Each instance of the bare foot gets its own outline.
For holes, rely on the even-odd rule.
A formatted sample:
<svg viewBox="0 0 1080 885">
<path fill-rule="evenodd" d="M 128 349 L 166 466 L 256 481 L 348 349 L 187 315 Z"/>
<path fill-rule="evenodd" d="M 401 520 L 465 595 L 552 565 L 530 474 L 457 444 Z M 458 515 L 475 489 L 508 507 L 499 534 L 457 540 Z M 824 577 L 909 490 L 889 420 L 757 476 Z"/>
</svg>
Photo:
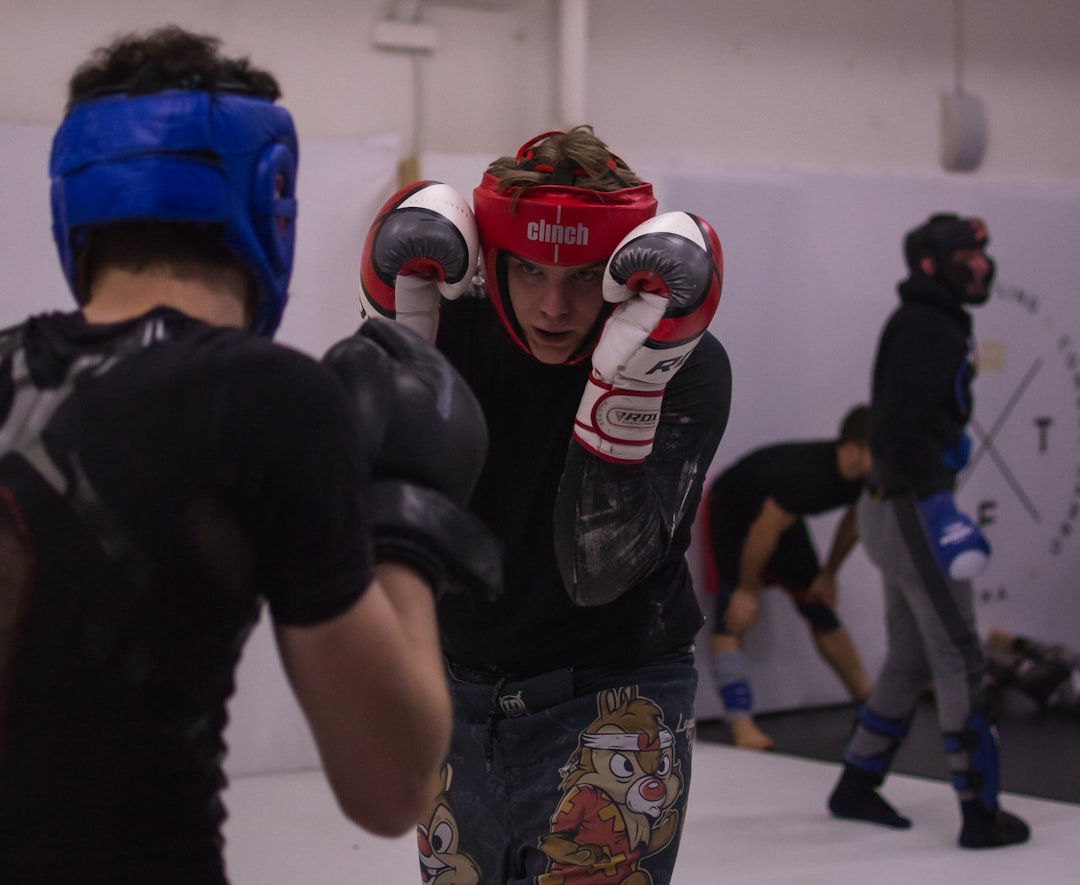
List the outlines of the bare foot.
<svg viewBox="0 0 1080 885">
<path fill-rule="evenodd" d="M 736 747 L 757 750 L 769 750 L 775 746 L 774 740 L 759 729 L 751 718 L 745 717 L 728 722 L 728 726 Z"/>
</svg>

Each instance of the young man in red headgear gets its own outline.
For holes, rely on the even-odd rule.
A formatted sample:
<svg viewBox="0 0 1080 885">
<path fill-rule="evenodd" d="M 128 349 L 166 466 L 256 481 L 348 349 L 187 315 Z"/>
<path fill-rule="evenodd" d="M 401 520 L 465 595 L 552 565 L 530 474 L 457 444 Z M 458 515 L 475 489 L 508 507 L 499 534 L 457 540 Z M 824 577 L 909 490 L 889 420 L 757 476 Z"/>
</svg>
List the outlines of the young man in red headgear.
<svg viewBox="0 0 1080 885">
<path fill-rule="evenodd" d="M 657 215 L 652 191 L 585 126 L 539 135 L 518 152 L 492 163 L 469 203 L 444 185 L 424 181 L 395 194 L 379 215 L 365 245 L 361 297 L 366 316 L 391 316 L 431 337 L 468 381 L 481 402 L 491 433 L 490 449 L 470 506 L 503 542 L 504 593 L 492 603 L 449 594 L 439 602 L 439 622 L 455 703 L 455 734 L 430 816 L 421 822 L 419 844 L 425 882 L 454 867 L 457 882 L 526 882 L 671 881 L 689 788 L 696 681 L 692 644 L 703 623 L 685 557 L 705 473 L 727 424 L 731 369 L 723 346 L 707 330 L 721 296 L 722 260 L 718 237 L 702 219 L 679 211 Z"/>
</svg>

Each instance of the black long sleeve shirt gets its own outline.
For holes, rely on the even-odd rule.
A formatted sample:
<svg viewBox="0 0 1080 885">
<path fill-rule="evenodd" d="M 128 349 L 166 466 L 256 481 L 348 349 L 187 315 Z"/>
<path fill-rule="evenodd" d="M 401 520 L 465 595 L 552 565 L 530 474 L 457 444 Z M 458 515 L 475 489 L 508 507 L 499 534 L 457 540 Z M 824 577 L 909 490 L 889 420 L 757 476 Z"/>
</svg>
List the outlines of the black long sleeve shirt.
<svg viewBox="0 0 1080 885">
<path fill-rule="evenodd" d="M 972 321 L 970 315 L 956 304 L 954 296 L 940 283 L 929 277 L 919 276 L 903 281 L 899 287 L 901 303 L 888 320 L 880 337 L 873 372 L 871 414 L 871 449 L 874 459 L 873 482 L 891 491 L 910 491 L 920 498 L 938 491 L 951 491 L 955 485 L 956 470 L 943 462 L 944 453 L 960 441 L 972 412 L 971 383 L 976 370 L 972 361 Z"/>
<path fill-rule="evenodd" d="M 653 452 L 642 465 L 613 464 L 590 454 L 571 439 L 574 419 L 590 368 L 588 361 L 573 365 L 545 365 L 512 345 L 486 299 L 465 298 L 443 305 L 437 344 L 469 382 L 481 403 L 489 425 L 490 450 L 470 506 L 504 543 L 505 593 L 492 603 L 459 596 L 445 596 L 438 607 L 444 650 L 453 661 L 526 675 L 562 667 L 633 666 L 692 643 L 703 622 L 685 557 L 705 475 L 726 426 L 730 403 L 731 375 L 727 354 L 720 342 L 707 333 L 667 387 Z"/>
</svg>

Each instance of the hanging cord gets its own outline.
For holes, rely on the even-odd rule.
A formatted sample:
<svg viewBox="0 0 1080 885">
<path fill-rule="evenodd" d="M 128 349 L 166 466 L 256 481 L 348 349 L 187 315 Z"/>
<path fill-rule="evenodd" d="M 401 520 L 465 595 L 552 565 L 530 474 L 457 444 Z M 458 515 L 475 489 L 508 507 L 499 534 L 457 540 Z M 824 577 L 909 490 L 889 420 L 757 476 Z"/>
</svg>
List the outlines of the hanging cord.
<svg viewBox="0 0 1080 885">
<path fill-rule="evenodd" d="M 956 95 L 963 94 L 963 0 L 953 0 L 954 20 L 954 86 Z"/>
<path fill-rule="evenodd" d="M 411 59 L 412 67 L 413 101 L 413 114 L 410 156 L 419 159 L 423 137 L 422 129 L 424 118 L 422 72 L 420 54 L 414 52 Z"/>
<path fill-rule="evenodd" d="M 399 163 L 399 185 L 406 185 L 419 178 L 419 160 L 423 137 L 423 91 L 421 52 L 414 50 L 410 53 L 411 99 L 411 112 L 410 131 L 404 159 Z M 393 0 L 387 15 L 388 20 L 408 24 L 419 24 L 422 17 L 424 0 Z"/>
</svg>

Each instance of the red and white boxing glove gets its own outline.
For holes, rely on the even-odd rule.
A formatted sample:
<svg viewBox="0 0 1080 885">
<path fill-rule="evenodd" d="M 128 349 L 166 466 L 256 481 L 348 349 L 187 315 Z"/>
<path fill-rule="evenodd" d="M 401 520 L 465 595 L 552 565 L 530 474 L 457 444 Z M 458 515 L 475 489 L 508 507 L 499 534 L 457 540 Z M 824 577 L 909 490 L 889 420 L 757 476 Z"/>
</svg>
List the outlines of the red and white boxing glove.
<svg viewBox="0 0 1080 885">
<path fill-rule="evenodd" d="M 438 326 L 440 298 L 455 299 L 468 289 L 477 267 L 479 252 L 479 236 L 471 205 L 455 189 L 443 183 L 425 180 L 414 183 L 398 191 L 383 205 L 365 240 L 362 256 L 360 301 L 362 318 L 380 316 L 402 323 L 429 341 L 434 341 Z"/>
<path fill-rule="evenodd" d="M 605 324 L 592 356 L 592 371 L 577 412 L 573 437 L 585 448 L 603 459 L 618 463 L 640 463 L 651 453 L 666 384 L 690 355 L 715 313 L 721 294 L 723 271 L 722 247 L 714 230 L 702 218 L 683 212 L 667 212 L 641 223 L 622 240 L 607 264 L 604 280 L 604 300 L 619 304 Z"/>
</svg>

